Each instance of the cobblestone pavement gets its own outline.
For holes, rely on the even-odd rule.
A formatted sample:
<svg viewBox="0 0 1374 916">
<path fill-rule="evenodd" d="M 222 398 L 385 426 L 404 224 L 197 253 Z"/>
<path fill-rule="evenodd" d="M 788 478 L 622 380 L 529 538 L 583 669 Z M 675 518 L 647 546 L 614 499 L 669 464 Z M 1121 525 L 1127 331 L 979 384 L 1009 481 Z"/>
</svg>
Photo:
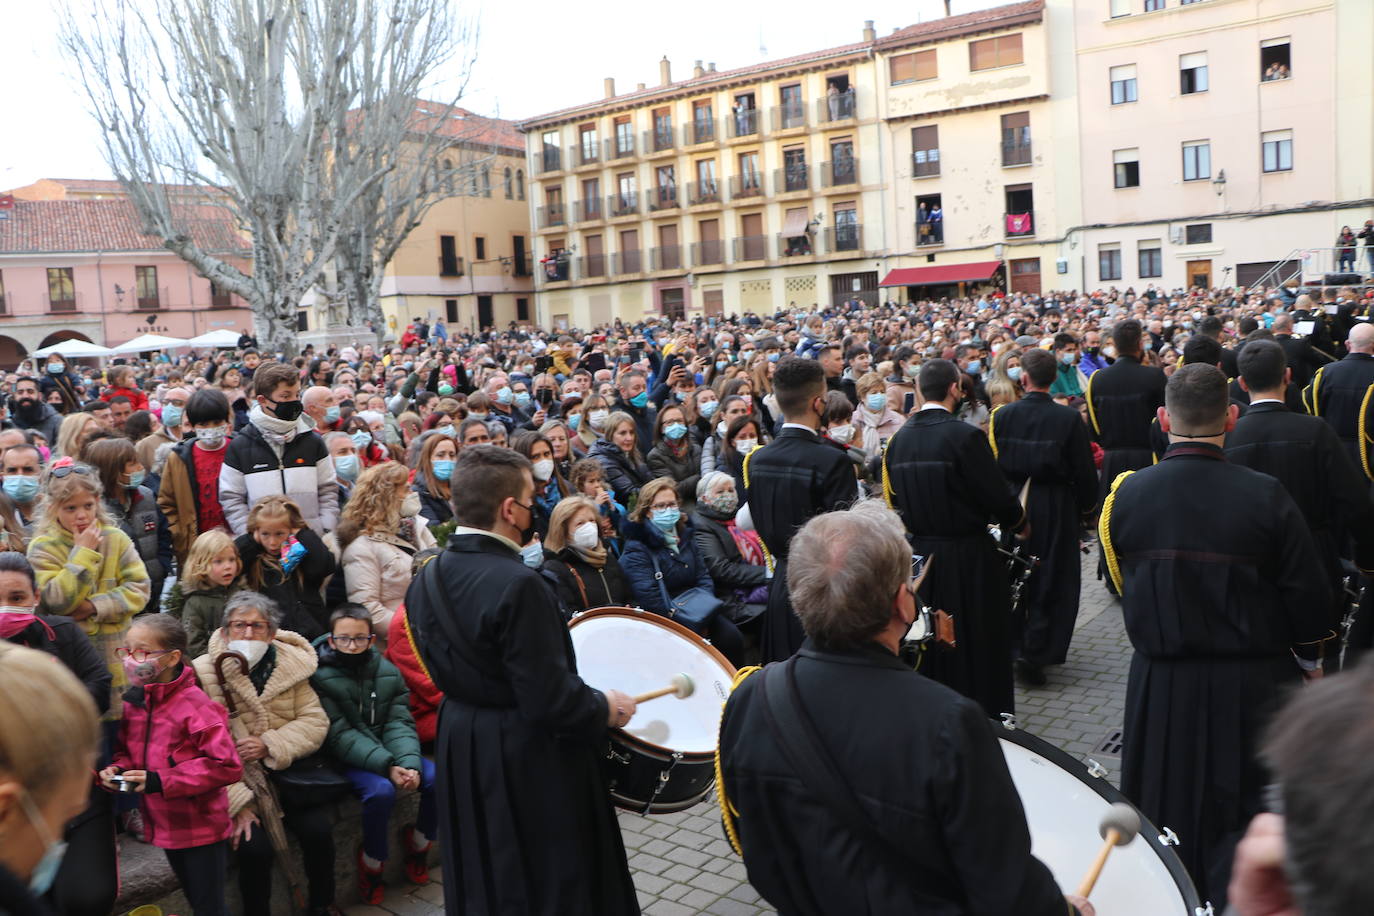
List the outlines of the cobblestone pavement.
<svg viewBox="0 0 1374 916">
<path fill-rule="evenodd" d="M 1097 749 L 1106 737 L 1121 727 L 1130 651 L 1119 607 L 1095 576 L 1096 551 L 1083 557 L 1083 588 L 1075 634 L 1066 665 L 1047 670 L 1049 684 L 1040 688 L 1016 688 L 1018 725 L 1080 759 L 1092 758 L 1104 766 L 1112 783 L 1119 782 L 1119 755 Z M 645 817 L 620 811 L 619 819 L 642 910 L 648 916 L 690 916 L 694 914 L 741 916 L 774 912 L 748 883 L 742 862 L 733 854 L 724 838 L 713 798 L 683 813 Z M 433 884 L 424 888 L 398 887 L 390 892 L 383 907 L 357 906 L 346 909 L 347 916 L 436 916 L 443 913 L 441 885 Z"/>
</svg>

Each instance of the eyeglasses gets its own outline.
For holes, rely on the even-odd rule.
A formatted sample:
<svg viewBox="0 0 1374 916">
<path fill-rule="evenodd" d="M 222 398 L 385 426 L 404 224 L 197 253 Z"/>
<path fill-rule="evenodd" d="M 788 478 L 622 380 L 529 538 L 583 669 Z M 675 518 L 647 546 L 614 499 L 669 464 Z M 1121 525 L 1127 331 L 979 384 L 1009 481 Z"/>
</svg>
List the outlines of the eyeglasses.
<svg viewBox="0 0 1374 916">
<path fill-rule="evenodd" d="M 336 646 L 348 648 L 365 646 L 374 641 L 375 635 L 368 635 L 366 636 L 331 636 L 329 641 Z"/>
<path fill-rule="evenodd" d="M 268 623 L 261 621 L 255 622 L 237 621 L 233 621 L 225 625 L 225 629 L 232 633 L 243 633 L 247 632 L 262 633 L 268 632 L 270 628 Z"/>
<path fill-rule="evenodd" d="M 171 650 L 152 651 L 143 649 L 130 649 L 122 646 L 115 649 L 116 656 L 121 659 L 130 658 L 139 663 L 143 663 L 152 658 L 156 658 L 169 653 Z"/>
</svg>

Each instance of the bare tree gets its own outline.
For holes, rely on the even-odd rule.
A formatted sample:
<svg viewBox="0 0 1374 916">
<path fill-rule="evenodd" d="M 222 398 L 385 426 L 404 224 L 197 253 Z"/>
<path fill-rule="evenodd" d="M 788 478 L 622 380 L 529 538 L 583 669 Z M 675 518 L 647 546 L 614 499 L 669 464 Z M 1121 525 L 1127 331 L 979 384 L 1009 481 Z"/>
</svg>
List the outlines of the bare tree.
<svg viewBox="0 0 1374 916">
<path fill-rule="evenodd" d="M 267 348 L 294 354 L 296 308 L 334 256 L 361 204 L 409 156 L 400 147 L 414 139 L 414 102 L 467 43 L 467 30 L 458 24 L 449 0 L 69 0 L 62 17 L 62 41 L 103 132 L 105 159 L 125 188 L 149 232 L 217 285 L 246 299 L 255 314 L 255 334 Z M 253 263 L 250 274 L 198 246 L 191 230 L 194 211 L 205 204 L 228 209 L 250 241 Z"/>
</svg>

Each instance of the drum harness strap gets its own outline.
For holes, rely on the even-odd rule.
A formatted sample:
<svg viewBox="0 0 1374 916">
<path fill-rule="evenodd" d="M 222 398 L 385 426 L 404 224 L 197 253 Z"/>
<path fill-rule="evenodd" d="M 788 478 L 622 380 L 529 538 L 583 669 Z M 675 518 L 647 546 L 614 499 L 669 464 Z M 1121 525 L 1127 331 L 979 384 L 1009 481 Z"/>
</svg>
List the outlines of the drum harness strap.
<svg viewBox="0 0 1374 916">
<path fill-rule="evenodd" d="M 1359 452 L 1362 468 L 1368 478 L 1374 479 L 1374 470 L 1371 470 L 1367 424 L 1367 419 L 1371 398 L 1374 393 L 1374 383 L 1367 389 L 1361 404 L 1358 420 Z"/>
<path fill-rule="evenodd" d="M 1109 574 L 1119 594 L 1123 591 L 1119 559 L 1111 540 L 1110 527 L 1115 498 L 1120 485 L 1134 471 L 1124 471 L 1116 477 L 1104 502 L 1099 522 L 1099 538 Z"/>
<path fill-rule="evenodd" d="M 749 469 L 750 459 L 760 449 L 756 448 L 746 455 L 742 464 L 742 474 L 745 487 L 745 499 L 748 499 L 750 483 Z M 758 540 L 765 557 L 766 565 L 770 574 L 775 571 L 775 561 L 761 534 Z"/>
<path fill-rule="evenodd" d="M 1001 410 L 1004 405 L 1000 405 L 994 409 L 989 416 L 987 434 L 988 441 L 995 459 L 999 457 L 999 449 L 996 441 L 995 428 L 995 420 L 997 412 Z"/>
</svg>

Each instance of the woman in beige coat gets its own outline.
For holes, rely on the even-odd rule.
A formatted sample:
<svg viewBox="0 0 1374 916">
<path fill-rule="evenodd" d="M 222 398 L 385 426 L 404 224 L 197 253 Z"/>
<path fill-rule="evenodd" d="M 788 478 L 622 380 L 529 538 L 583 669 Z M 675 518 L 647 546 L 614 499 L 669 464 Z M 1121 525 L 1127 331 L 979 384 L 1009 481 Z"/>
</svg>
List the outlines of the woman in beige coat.
<svg viewBox="0 0 1374 916">
<path fill-rule="evenodd" d="M 419 515 L 419 496 L 410 489 L 407 468 L 398 462 L 387 462 L 367 469 L 358 478 L 335 533 L 349 601 L 367 607 L 379 640 L 386 634 L 397 607 L 402 603 L 412 578 L 412 560 L 416 553 L 434 546 L 436 541 Z"/>
<path fill-rule="evenodd" d="M 259 760 L 273 783 L 276 774 L 309 757 L 323 745 L 330 722 L 309 680 L 319 662 L 314 648 L 297 633 L 279 630 L 281 611 L 272 600 L 253 591 L 239 591 L 226 602 L 222 627 L 211 633 L 208 653 L 195 660 L 196 675 L 209 697 L 231 710 L 230 729 L 246 767 Z M 231 842 L 239 857 L 239 881 L 245 916 L 268 916 L 274 852 L 261 817 L 271 817 L 279 801 L 285 826 L 298 838 L 303 854 L 311 914 L 337 914 L 334 904 L 334 849 L 329 806 L 304 807 L 296 804 L 290 791 L 276 790 L 276 798 L 259 798 L 245 780 L 229 787 L 229 813 L 235 824 Z M 217 667 L 216 662 L 227 653 L 238 653 L 249 665 L 245 675 L 234 658 Z"/>
</svg>

